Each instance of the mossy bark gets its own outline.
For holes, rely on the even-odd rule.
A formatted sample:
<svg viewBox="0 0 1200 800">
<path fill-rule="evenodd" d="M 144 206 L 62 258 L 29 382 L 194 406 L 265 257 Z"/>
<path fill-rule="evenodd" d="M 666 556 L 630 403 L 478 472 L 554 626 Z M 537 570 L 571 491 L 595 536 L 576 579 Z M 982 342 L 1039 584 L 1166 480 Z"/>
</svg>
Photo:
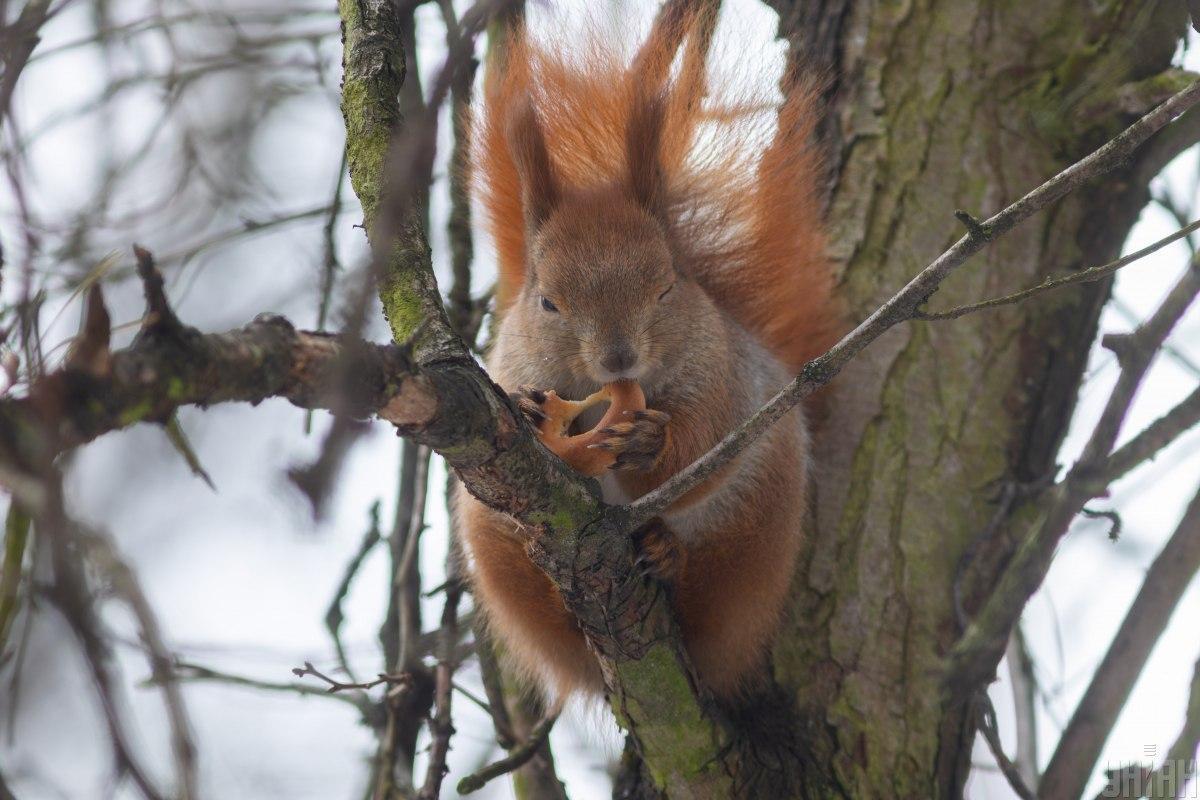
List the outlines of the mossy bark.
<svg viewBox="0 0 1200 800">
<path fill-rule="evenodd" d="M 949 798 L 962 794 L 974 732 L 970 691 L 943 692 L 943 658 L 960 633 L 953 596 L 961 559 L 996 512 L 992 502 L 1002 486 L 1033 482 L 1048 471 L 1064 433 L 1107 286 L 1095 284 L 949 323 L 901 325 L 865 351 L 837 382 L 831 417 L 818 442 L 817 510 L 796 584 L 790 617 L 774 652 L 780 692 L 756 699 L 756 713 L 716 712 L 695 689 L 661 593 L 636 573 L 620 513 L 601 506 L 594 488 L 548 463 L 497 391 L 466 358 L 454 359 L 430 376 L 443 403 L 459 410 L 424 427 L 421 437 L 449 459 L 471 492 L 529 525 L 531 555 L 555 581 L 599 650 L 617 716 L 632 733 L 633 796 L 705 797 L 766 796 Z M 1132 119 L 1130 103 L 1156 93 L 1184 25 L 1182 6 L 1173 0 L 1013 3 L 954 1 L 774 0 L 795 56 L 830 76 L 828 117 L 820 131 L 830 156 L 829 214 L 835 260 L 853 317 L 864 317 L 960 235 L 952 212 L 959 207 L 983 217 L 1055 174 Z M 1052 273 L 1110 260 L 1145 201 L 1145 177 L 1134 163 L 1093 190 L 1068 197 L 1002 239 L 940 291 L 934 307 L 973 301 L 1033 283 Z M 388 152 L 374 128 L 370 104 L 393 104 L 402 72 L 375 43 L 395 36 L 359 14 L 387 14 L 387 0 L 341 0 L 347 47 L 345 109 L 350 137 L 364 137 L 364 148 L 350 151 L 351 173 L 374 231 Z M 423 237 L 410 238 L 390 261 L 380 294 L 398 339 L 413 333 L 415 319 L 443 318 Z M 963 584 L 968 615 L 990 588 L 1025 531 L 1019 509 L 981 546 Z M 776 775 L 764 784 L 749 774 L 755 770 Z"/>
<path fill-rule="evenodd" d="M 402 121 L 399 99 L 405 83 L 407 54 L 404 48 L 399 14 L 391 0 L 338 0 L 343 46 L 342 112 L 346 128 L 346 155 L 352 186 L 362 205 L 365 225 L 375 252 L 378 292 L 395 341 L 400 344 L 416 336 L 418 355 L 428 354 L 429 359 L 460 349 L 451 338 L 441 334 L 449 325 L 422 327 L 422 322 L 432 318 L 447 322 L 430 264 L 430 251 L 422 219 L 424 212 L 416 188 L 424 182 L 432 146 L 423 136 L 400 137 Z"/>
<path fill-rule="evenodd" d="M 1052 293 L 1020 305 L 942 323 L 909 323 L 888 333 L 859 357 L 835 384 L 831 418 L 818 442 L 817 517 L 796 583 L 791 619 L 774 653 L 778 679 L 797 700 L 815 752 L 827 754 L 832 775 L 813 791 L 820 796 L 866 798 L 947 798 L 961 795 L 974 734 L 967 693 L 942 693 L 942 659 L 960 632 L 953 596 L 961 558 L 996 512 L 995 499 L 1003 486 L 1033 482 L 1050 470 L 1071 414 L 1107 284 Z M 835 75 L 823 138 L 832 158 L 829 209 L 833 253 L 854 318 L 864 317 L 962 233 L 952 214 L 958 208 L 984 218 L 1065 167 L 1130 121 L 1133 109 L 1113 98 L 1145 95 L 1165 72 L 1186 20 L 1178 2 L 1038 3 L 948 2 L 826 2 L 774 2 L 797 61 L 814 61 Z M 945 286 L 928 304 L 935 309 L 1000 295 L 1052 275 L 1114 258 L 1147 196 L 1135 165 L 1055 204 L 997 242 Z M 1029 527 L 1018 510 L 980 550 L 964 579 L 968 616 Z"/>
</svg>

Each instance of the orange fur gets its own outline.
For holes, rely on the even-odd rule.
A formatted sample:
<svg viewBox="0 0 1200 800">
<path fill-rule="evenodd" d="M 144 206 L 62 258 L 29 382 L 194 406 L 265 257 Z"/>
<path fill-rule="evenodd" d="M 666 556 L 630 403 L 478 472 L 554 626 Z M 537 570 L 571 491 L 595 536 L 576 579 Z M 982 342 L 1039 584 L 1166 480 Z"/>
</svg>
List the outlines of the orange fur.
<svg viewBox="0 0 1200 800">
<path fill-rule="evenodd" d="M 501 321 L 488 369 L 508 392 L 532 379 L 548 381 L 536 387 L 583 396 L 597 387 L 595 347 L 632 345 L 644 370 L 664 369 L 672 380 L 648 383 L 647 405 L 670 416 L 652 463 L 617 475 L 616 487 L 633 498 L 651 490 L 711 448 L 804 362 L 824 351 L 837 338 L 839 317 L 815 193 L 819 163 L 809 147 L 815 116 L 813 87 L 792 78 L 781 104 L 751 94 L 723 103 L 709 97 L 705 57 L 718 3 L 697 0 L 663 15 L 630 65 L 596 36 L 570 46 L 570 55 L 539 48 L 517 30 L 501 47 L 502 63 L 485 78 L 482 106 L 474 120 L 472 176 L 498 255 L 497 314 Z M 669 582 L 686 647 L 703 682 L 724 698 L 736 697 L 758 674 L 782 609 L 800 545 L 807 476 L 807 424 L 797 408 L 737 459 L 677 502 L 637 541 Z M 470 555 L 477 600 L 515 667 L 564 698 L 570 692 L 602 689 L 600 670 L 555 586 L 529 561 L 519 525 L 459 492 L 456 511 Z M 554 319 L 588 319 L 588 339 L 533 329 Z M 563 306 L 540 318 L 537 304 L 551 297 Z"/>
<path fill-rule="evenodd" d="M 555 687 L 562 698 L 575 691 L 594 693 L 603 689 L 599 667 L 589 651 L 583 636 L 553 583 L 528 557 L 515 524 L 494 513 L 459 490 L 457 507 L 458 523 L 466 535 L 472 558 L 472 579 L 477 597 L 486 598 L 487 621 L 503 648 L 506 662 L 537 684 Z"/>
<path fill-rule="evenodd" d="M 507 114 L 515 106 L 532 101 L 557 175 L 574 188 L 601 187 L 621 179 L 625 168 L 625 135 L 639 98 L 662 91 L 667 105 L 659 152 L 669 204 L 667 219 L 679 267 L 702 284 L 716 303 L 762 339 L 785 364 L 795 369 L 836 342 L 839 316 L 832 300 L 834 279 L 824 256 L 825 242 L 815 190 L 820 171 L 809 141 L 817 118 L 815 86 L 798 78 L 787 81 L 788 93 L 773 120 L 763 111 L 771 108 L 770 100 L 753 95 L 723 104 L 702 101 L 707 83 L 703 49 L 713 21 L 711 8 L 704 7 L 661 25 L 629 68 L 612 49 L 595 40 L 572 47 L 573 57 L 535 47 L 517 28 L 503 44 L 503 70 L 490 70 L 484 84 L 482 107 L 476 117 L 473 178 L 498 255 L 497 312 L 502 315 L 523 285 L 526 271 L 526 231 L 520 179 L 508 137 Z M 667 68 L 680 37 L 676 24 L 691 32 L 676 75 Z M 745 144 L 772 135 L 770 146 L 761 154 Z M 704 146 L 696 145 L 700 127 L 704 127 Z"/>
</svg>

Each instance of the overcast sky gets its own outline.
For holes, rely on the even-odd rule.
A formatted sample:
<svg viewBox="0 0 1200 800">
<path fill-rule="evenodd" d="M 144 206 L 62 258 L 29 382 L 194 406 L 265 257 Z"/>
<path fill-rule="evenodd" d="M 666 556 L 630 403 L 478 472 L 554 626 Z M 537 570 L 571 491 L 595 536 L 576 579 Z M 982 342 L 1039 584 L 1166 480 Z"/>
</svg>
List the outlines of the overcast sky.
<svg viewBox="0 0 1200 800">
<path fill-rule="evenodd" d="M 346 564 L 361 540 L 371 502 L 381 500 L 386 523 L 394 500 L 399 442 L 381 423 L 353 450 L 329 517 L 317 524 L 283 473 L 315 455 L 329 418 L 317 414 L 311 435 L 304 435 L 305 414 L 280 400 L 254 408 L 242 405 L 183 410 L 180 419 L 218 491 L 193 477 L 158 429 L 143 425 L 105 437 L 76 454 L 68 471 L 70 508 L 81 517 L 111 531 L 139 575 L 173 647 L 190 661 L 262 679 L 288 680 L 290 668 L 308 659 L 323 668 L 336 663 L 321 620 Z M 1103 505 L 1121 510 L 1125 528 L 1119 543 L 1108 541 L 1105 520 L 1080 520 L 1065 541 L 1047 581 L 1022 619 L 1047 693 L 1039 721 L 1043 763 L 1156 554 L 1200 481 L 1200 430 L 1121 482 Z M 359 799 L 374 741 L 348 705 L 332 700 L 194 683 L 185 692 L 198 742 L 205 797 L 306 800 Z M 168 63 L 172 52 L 161 36 L 146 35 L 106 63 L 94 47 L 68 49 L 30 64 L 17 92 L 16 105 L 25 132 L 49 128 L 31 147 L 30 199 L 40 219 L 52 224 L 93 194 L 100 178 L 98 135 L 114 136 L 126 151 L 139 147 L 161 122 L 162 91 L 154 85 L 127 95 L 116 107 L 61 124 L 57 116 L 97 96 L 115 75 Z M 0 759 L 21 800 L 100 797 L 108 770 L 101 725 L 82 663 L 56 614 L 42 605 L 31 627 L 14 711 L 10 669 L 0 669 Z M 238 224 L 326 204 L 336 176 L 343 136 L 336 93 L 340 47 L 335 34 L 296 52 L 297 75 L 324 69 L 324 88 L 282 99 L 248 145 L 260 190 L 237 203 L 203 212 L 170 197 L 137 240 L 168 255 Z M 300 326 L 315 325 L 322 219 L 318 216 L 219 246 L 168 269 L 170 289 L 183 319 L 208 331 L 234 327 L 267 310 L 285 314 Z M 1191 669 L 1199 654 L 1200 585 L 1193 585 L 1152 657 L 1102 757 L 1103 765 L 1145 760 L 1152 746 L 1160 758 L 1179 730 Z M 575 707 L 552 736 L 560 770 L 574 800 L 609 797 L 606 762 L 620 751 L 614 723 L 603 707 Z M 1200 361 L 1200 309 L 1193 308 L 1170 341 L 1181 357 L 1158 359 L 1130 416 L 1127 435 L 1162 413 L 1196 386 Z M 1187 248 L 1180 242 L 1119 273 L 1115 298 L 1100 322 L 1103 332 L 1127 330 L 1156 304 L 1187 263 Z M 346 641 L 358 672 L 369 675 L 381 669 L 377 637 L 389 581 L 381 550 L 366 563 L 347 601 Z M 166 779 L 170 762 L 159 695 L 139 685 L 149 670 L 136 650 L 121 649 L 129 709 L 154 772 Z M 761 66 L 766 81 L 779 53 L 772 14 L 759 2 L 729 2 L 718 40 Z M 459 697 L 447 787 L 497 751 L 482 712 Z M 1076 453 L 1117 373 L 1111 354 L 1095 347 L 1076 420 L 1061 462 Z M 437 463 L 422 559 L 432 586 L 444 557 L 446 526 L 440 495 L 444 471 Z M 218 74 L 187 97 L 181 112 L 195 118 L 256 88 Z M 42 53 L 89 34 L 88 5 L 77 3 L 46 27 Z M 1170 166 L 1159 187 L 1190 203 L 1198 182 L 1200 156 L 1195 149 Z M 427 75 L 440 62 L 443 31 L 434 7 L 420 8 L 422 66 Z M 344 264 L 356 264 L 365 251 L 352 197 L 337 222 Z M 1175 230 L 1176 223 L 1159 209 L 1146 210 L 1126 248 L 1132 251 Z M 446 207 L 443 167 L 432 197 L 433 243 L 438 269 L 446 273 L 443 227 Z M 74 334 L 78 305 L 63 298 L 47 312 L 50 342 Z M 115 322 L 140 315 L 139 288 L 127 281 L 107 294 Z M 1003 781 L 985 768 L 973 776 L 968 795 L 979 800 L 1012 796 Z M 98 262 L 111 250 L 127 261 L 129 234 L 100 231 L 88 248 Z M 18 243 L 13 199 L 0 187 L 0 234 L 7 249 Z M 992 692 L 1011 748 L 1011 697 L 1003 672 Z M 476 287 L 488 286 L 493 266 L 482 231 L 478 233 Z M 156 3 L 123 0 L 112 12 L 126 22 L 143 18 Z M 336 32 L 336 18 L 323 6 L 309 3 L 312 30 Z M 112 216 L 139 211 L 151 192 L 116 198 Z M 194 8 L 260 8 L 250 1 L 197 2 Z M 216 150 L 203 155 L 214 173 L 231 168 Z M 151 145 L 145 169 L 150 181 L 163 166 Z M 112 628 L 133 639 L 128 619 L 109 613 Z M 474 797 L 511 797 L 502 780 Z M 388 333 L 377 313 L 368 335 L 382 342 Z M 479 682 L 469 665 L 459 677 L 469 687 Z M 437 598 L 428 601 L 428 619 L 441 612 Z M 188 4 L 166 1 L 162 6 L 181 14 Z M 990 766 L 986 748 L 977 748 L 976 761 Z M 48 272 L 56 267 L 48 254 L 37 265 Z M 1185 63 L 1200 70 L 1195 47 Z"/>
</svg>

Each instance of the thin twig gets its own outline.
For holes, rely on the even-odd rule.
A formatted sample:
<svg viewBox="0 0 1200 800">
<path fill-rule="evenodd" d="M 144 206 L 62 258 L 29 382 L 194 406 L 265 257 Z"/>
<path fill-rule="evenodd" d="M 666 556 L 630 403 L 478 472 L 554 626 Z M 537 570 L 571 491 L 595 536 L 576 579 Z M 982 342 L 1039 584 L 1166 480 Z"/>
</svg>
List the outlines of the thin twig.
<svg viewBox="0 0 1200 800">
<path fill-rule="evenodd" d="M 380 501 L 376 500 L 372 505 L 369 512 L 370 524 L 356 552 L 347 565 L 345 571 L 326 613 L 324 621 L 332 639 L 341 668 L 353 680 L 357 680 L 348 662 L 340 632 L 344 618 L 342 603 L 348 594 L 352 584 L 368 554 L 382 539 L 379 524 Z"/>
<path fill-rule="evenodd" d="M 1119 270 L 1144 258 L 1200 229 L 1200 221 L 1195 221 L 1168 236 L 1153 243 L 1142 249 L 1110 262 L 1057 278 L 1051 278 L 1034 287 L 1011 294 L 938 312 L 916 311 L 912 317 L 917 320 L 930 321 L 955 319 L 982 310 L 1014 304 L 1051 290 L 1079 283 L 1092 282 L 1108 277 Z"/>
<path fill-rule="evenodd" d="M 340 164 L 338 168 L 333 195 L 322 231 L 323 243 L 323 258 L 317 323 L 315 327 L 319 330 L 325 329 L 337 273 L 342 270 L 337 251 L 337 225 L 342 207 L 342 192 L 347 165 L 347 151 L 343 146 Z"/>
<path fill-rule="evenodd" d="M 912 280 L 824 354 L 808 363 L 793 381 L 707 453 L 654 490 L 630 505 L 625 512 L 624 526 L 633 529 L 645 523 L 724 466 L 803 399 L 830 381 L 855 355 L 893 326 L 912 318 L 916 309 L 936 292 L 943 281 L 979 251 L 1029 217 L 1086 182 L 1119 166 L 1150 136 L 1200 100 L 1200 81 L 1167 100 L 1087 157 L 1081 159 L 981 224 L 981 233 L 968 233 L 921 271 Z"/>
<path fill-rule="evenodd" d="M 1181 435 L 1200 424 L 1200 386 L 1161 417 L 1150 424 L 1112 454 L 1099 474 L 1098 481 L 1107 485 L 1122 477 L 1135 468 L 1154 458 L 1162 449 L 1176 440 Z"/>
<path fill-rule="evenodd" d="M 556 715 L 546 717 L 535 726 L 527 739 L 511 749 L 508 756 L 493 763 L 473 774 L 465 777 L 459 781 L 456 788 L 459 794 L 468 794 L 478 790 L 495 778 L 517 770 L 532 758 L 546 741 L 557 719 Z"/>
<path fill-rule="evenodd" d="M 1200 493 L 1199 489 L 1187 508 L 1179 525 L 1147 572 L 1143 583 L 1068 725 L 1062 734 L 1043 776 L 1040 788 L 1045 797 L 1080 797 L 1092 774 L 1096 760 L 1132 689 L 1184 592 L 1200 569 Z"/>
<path fill-rule="evenodd" d="M 325 693 L 331 694 L 344 691 L 357 690 L 366 691 L 381 685 L 394 686 L 407 686 L 411 681 L 411 675 L 405 673 L 393 674 L 379 673 L 376 679 L 364 682 L 345 682 L 339 681 L 316 669 L 311 662 L 305 661 L 303 667 L 292 667 L 292 673 L 298 677 L 312 676 L 326 683 Z"/>
<path fill-rule="evenodd" d="M 1021 800 L 1037 800 L 1037 796 L 1026 783 L 1018 768 L 1006 755 L 999 738 L 994 708 L 985 691 L 981 691 L 976 695 L 977 724 L 1000 770 L 1012 789 Z"/>
<path fill-rule="evenodd" d="M 95 531 L 81 531 L 79 537 L 88 549 L 89 560 L 98 565 L 107 576 L 112 590 L 132 612 L 151 667 L 153 678 L 162 691 L 168 719 L 172 747 L 181 797 L 185 800 L 197 797 L 196 750 L 178 682 L 174 680 L 173 660 L 164 642 L 157 618 L 133 571 L 117 552 L 109 537 Z"/>
<path fill-rule="evenodd" d="M 453 682 L 452 686 L 453 690 L 458 692 L 475 705 L 490 715 L 491 713 L 491 707 L 487 701 L 477 695 L 472 691 L 461 684 L 457 682 Z"/>
<path fill-rule="evenodd" d="M 1021 627 L 1017 625 L 1013 631 L 1006 654 L 1013 696 L 1016 740 L 1015 764 L 1026 785 L 1036 792 L 1040 779 L 1038 764 L 1038 735 L 1036 709 L 1038 686 L 1032 659 L 1029 653 Z"/>
<path fill-rule="evenodd" d="M 418 796 L 422 800 L 436 800 L 440 796 L 442 781 L 448 770 L 446 763 L 451 737 L 455 731 L 451 717 L 454 673 L 457 666 L 455 652 L 458 636 L 458 606 L 461 596 L 461 577 L 464 569 L 462 552 L 457 542 L 452 539 L 447 559 L 447 574 L 449 578 L 441 620 L 438 650 L 438 660 L 435 672 L 435 713 L 429 722 L 431 740 L 429 760 L 425 783 Z"/>
<path fill-rule="evenodd" d="M 163 796 L 154 786 L 136 758 L 121 712 L 119 683 L 112 664 L 112 654 L 102 630 L 82 561 L 80 548 L 76 546 L 76 529 L 63 508 L 61 475 L 54 466 L 48 466 L 43 477 L 43 500 L 35 517 L 36 529 L 50 541 L 54 578 L 48 596 L 66 619 L 79 642 L 93 680 L 106 725 L 118 779 L 129 775 L 146 800 L 164 800 Z"/>
<path fill-rule="evenodd" d="M 1193 259 L 1153 315 L 1131 334 L 1104 337 L 1105 344 L 1116 353 L 1122 370 L 1083 451 L 1064 479 L 1041 497 L 1035 525 L 1013 555 L 981 610 L 948 656 L 946 667 L 946 686 L 961 689 L 979 685 L 994 670 L 1019 614 L 1045 577 L 1058 543 L 1088 501 L 1104 492 L 1109 484 L 1104 480 L 1111 472 L 1108 460 L 1138 388 L 1165 339 L 1200 291 L 1200 255 Z M 1071 791 L 1056 796 L 1072 796 Z"/>
<path fill-rule="evenodd" d="M 1080 510 L 1080 514 L 1090 519 L 1104 519 L 1109 521 L 1109 530 L 1107 534 L 1110 541 L 1117 542 L 1124 527 L 1123 521 L 1120 515 L 1117 511 L 1110 509 L 1092 509 L 1085 507 Z"/>
<path fill-rule="evenodd" d="M 512 721 L 508 712 L 499 665 L 486 623 L 481 619 L 477 619 L 474 628 L 476 651 L 481 673 L 481 681 L 484 689 L 498 744 L 507 750 L 516 745 L 517 741 Z"/>
<path fill-rule="evenodd" d="M 185 682 L 212 682 L 258 690 L 283 693 L 290 693 L 304 696 L 327 697 L 351 705 L 361 713 L 364 719 L 370 719 L 373 706 L 365 694 L 346 691 L 340 692 L 331 692 L 326 688 L 318 687 L 298 681 L 290 682 L 279 682 L 256 679 L 230 673 L 205 666 L 176 659 L 174 663 L 174 679 Z"/>
</svg>

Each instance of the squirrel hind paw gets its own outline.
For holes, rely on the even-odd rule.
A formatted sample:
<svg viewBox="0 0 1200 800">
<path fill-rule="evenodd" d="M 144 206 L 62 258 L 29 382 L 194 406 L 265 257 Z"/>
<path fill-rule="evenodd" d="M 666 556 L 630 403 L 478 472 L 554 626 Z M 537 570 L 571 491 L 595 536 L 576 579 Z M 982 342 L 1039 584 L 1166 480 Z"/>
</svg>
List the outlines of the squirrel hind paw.
<svg viewBox="0 0 1200 800">
<path fill-rule="evenodd" d="M 667 584 L 675 583 L 682 573 L 686 560 L 686 551 L 677 535 L 659 518 L 654 518 L 633 533 L 634 544 L 638 554 L 637 564 L 649 575 Z"/>
</svg>

